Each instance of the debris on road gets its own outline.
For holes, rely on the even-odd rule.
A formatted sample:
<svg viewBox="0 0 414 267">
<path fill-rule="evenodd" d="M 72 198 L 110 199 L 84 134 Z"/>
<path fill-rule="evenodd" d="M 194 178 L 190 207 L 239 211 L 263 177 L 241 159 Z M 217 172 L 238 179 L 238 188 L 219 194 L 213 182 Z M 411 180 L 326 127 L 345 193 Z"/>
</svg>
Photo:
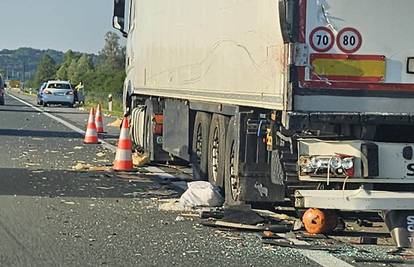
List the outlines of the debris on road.
<svg viewBox="0 0 414 267">
<path fill-rule="evenodd" d="M 180 200 L 178 199 L 165 199 L 163 200 L 159 200 L 159 204 L 158 209 L 160 211 L 172 211 L 176 212 L 192 210 L 191 208 L 185 208 L 180 204 Z"/>
<path fill-rule="evenodd" d="M 76 165 L 72 166 L 72 170 L 79 171 L 88 171 L 105 172 L 110 171 L 110 168 L 105 166 L 92 166 L 91 164 L 87 164 L 82 162 L 78 162 Z"/>
<path fill-rule="evenodd" d="M 293 222 L 297 220 L 297 218 L 289 216 L 290 215 L 285 214 L 277 213 L 267 210 L 255 209 L 251 209 L 259 215 L 263 217 L 276 219 L 277 220 L 287 221 L 291 221 Z"/>
<path fill-rule="evenodd" d="M 272 245 L 280 247 L 284 247 L 289 248 L 298 249 L 313 250 L 330 252 L 335 253 L 340 252 L 343 248 L 339 246 L 325 245 L 305 244 L 296 244 L 293 242 L 283 238 L 277 239 L 271 239 L 265 238 L 261 240 L 263 244 Z"/>
<path fill-rule="evenodd" d="M 88 170 L 92 167 L 91 166 L 90 164 L 86 164 L 84 163 L 80 162 L 78 163 L 72 167 L 72 169 L 77 171 L 84 170 Z"/>
<path fill-rule="evenodd" d="M 223 210 L 223 217 L 221 220 L 226 222 L 235 223 L 254 225 L 265 222 L 265 219 L 256 213 L 255 211 L 251 210 L 250 206 L 232 206 L 234 207 L 229 207 Z"/>
<path fill-rule="evenodd" d="M 24 163 L 27 167 L 36 166 L 40 166 L 40 164 L 36 163 Z"/>
<path fill-rule="evenodd" d="M 75 205 L 75 202 L 71 201 L 67 201 L 63 200 L 61 202 L 64 204 L 71 205 Z"/>
<path fill-rule="evenodd" d="M 145 165 L 150 162 L 148 155 L 146 154 L 133 153 L 132 156 L 133 164 L 135 167 L 139 167 Z"/>
<path fill-rule="evenodd" d="M 30 171 L 33 173 L 44 173 L 44 170 L 32 170 L 34 171 Z"/>
<path fill-rule="evenodd" d="M 114 186 L 108 187 L 99 186 L 95 188 L 98 188 L 96 189 L 103 190 L 111 190 L 115 188 Z"/>
<path fill-rule="evenodd" d="M 116 120 L 112 122 L 107 124 L 107 126 L 111 127 L 115 127 L 119 128 L 120 127 L 122 123 L 122 119 L 117 118 Z"/>
<path fill-rule="evenodd" d="M 276 224 L 278 225 L 270 224 L 264 224 L 252 225 L 237 223 L 233 223 L 220 220 L 210 219 L 212 220 L 205 220 L 201 222 L 202 225 L 212 227 L 226 228 L 233 229 L 251 231 L 270 231 L 276 233 L 284 233 L 288 232 L 292 230 L 292 226 L 285 224 Z"/>
<path fill-rule="evenodd" d="M 218 207 L 223 205 L 224 199 L 220 192 L 219 188 L 215 186 L 208 182 L 202 181 L 192 182 L 188 183 L 188 188 L 183 194 L 180 199 L 181 205 L 185 207 Z"/>
<path fill-rule="evenodd" d="M 202 211 L 200 214 L 200 218 L 203 219 L 207 219 L 211 218 L 216 219 L 222 219 L 224 216 L 224 212 L 221 210 L 215 211 Z"/>
<path fill-rule="evenodd" d="M 414 261 L 409 261 L 401 259 L 378 259 L 370 258 L 354 257 L 353 260 L 357 263 L 379 263 L 384 265 L 389 264 L 399 264 L 410 265 L 410 266 L 414 265 Z"/>
<path fill-rule="evenodd" d="M 95 155 L 98 157 L 103 157 L 107 154 L 100 152 L 99 152 Z"/>
<path fill-rule="evenodd" d="M 330 210 L 322 210 L 314 208 L 309 208 L 304 214 L 302 218 L 303 225 L 308 233 L 313 234 L 327 233 L 330 232 L 336 228 L 338 221 L 338 219 L 334 211 Z"/>
<path fill-rule="evenodd" d="M 355 240 L 352 240 L 351 242 L 352 244 L 369 245 L 376 245 L 378 242 L 378 238 L 376 237 L 364 236 L 362 236 Z"/>
</svg>

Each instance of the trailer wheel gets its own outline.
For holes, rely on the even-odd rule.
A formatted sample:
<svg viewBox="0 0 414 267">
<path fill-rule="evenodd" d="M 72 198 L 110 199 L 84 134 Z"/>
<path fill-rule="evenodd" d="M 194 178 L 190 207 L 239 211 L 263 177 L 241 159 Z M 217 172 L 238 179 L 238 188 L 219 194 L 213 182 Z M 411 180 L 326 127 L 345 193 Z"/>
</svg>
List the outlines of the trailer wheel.
<svg viewBox="0 0 414 267">
<path fill-rule="evenodd" d="M 213 184 L 222 188 L 224 187 L 224 180 L 225 160 L 226 138 L 228 123 L 229 119 L 222 115 L 214 114 L 211 121 L 210 128 L 209 136 L 208 155 L 208 173 L 209 181 Z"/>
<path fill-rule="evenodd" d="M 149 110 L 150 110 L 147 105 L 147 111 L 144 118 L 144 141 L 144 150 L 148 155 L 150 159 L 152 155 L 151 155 L 153 144 L 153 126 L 152 115 L 148 114 L 150 113 Z"/>
<path fill-rule="evenodd" d="M 208 141 L 211 118 L 211 115 L 207 113 L 203 112 L 197 112 L 194 123 L 194 128 L 192 141 L 191 160 L 193 175 L 193 180 L 208 180 L 207 164 L 208 156 Z"/>
<path fill-rule="evenodd" d="M 225 190 L 225 203 L 230 206 L 242 204 L 243 202 L 239 200 L 242 190 L 240 178 L 237 170 L 238 160 L 235 149 L 236 145 L 235 127 L 234 125 L 235 121 L 234 116 L 230 121 L 228 125 L 228 129 L 226 138 L 225 161 L 225 174 L 224 178 Z"/>
</svg>

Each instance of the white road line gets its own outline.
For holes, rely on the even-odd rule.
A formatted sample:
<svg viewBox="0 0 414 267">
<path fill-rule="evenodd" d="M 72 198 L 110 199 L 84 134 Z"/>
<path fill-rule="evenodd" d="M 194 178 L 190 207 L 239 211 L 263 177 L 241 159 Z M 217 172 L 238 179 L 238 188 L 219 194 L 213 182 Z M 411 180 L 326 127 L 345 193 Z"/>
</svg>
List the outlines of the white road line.
<svg viewBox="0 0 414 267">
<path fill-rule="evenodd" d="M 85 132 L 85 131 L 70 123 L 60 118 L 53 115 L 48 112 L 37 107 L 13 95 L 9 93 L 7 95 L 20 102 L 26 105 L 52 119 L 60 123 L 70 129 L 84 136 Z M 99 139 L 99 141 L 102 145 L 102 146 L 115 153 L 116 151 L 116 147 L 112 145 L 101 139 Z"/>
<path fill-rule="evenodd" d="M 324 251 L 309 250 L 303 249 L 298 249 L 298 252 L 302 254 L 302 255 L 315 262 L 324 267 L 329 267 L 333 266 L 338 267 L 352 267 L 354 266 L 332 255 L 328 252 Z M 303 241 L 291 238 L 286 238 L 286 234 L 278 234 L 280 237 L 285 238 L 292 242 L 293 244 L 300 245 L 308 245 L 310 244 L 305 241 Z"/>
<path fill-rule="evenodd" d="M 299 250 L 300 253 L 308 258 L 313 261 L 324 267 L 329 267 L 333 266 L 338 267 L 353 267 L 353 265 L 349 264 L 346 262 L 339 259 L 325 251 L 321 251 L 303 250 Z"/>
<path fill-rule="evenodd" d="M 158 178 L 159 178 L 163 180 L 176 179 L 176 178 L 174 175 L 167 173 L 163 170 L 157 167 L 153 166 L 149 166 L 149 167 L 144 168 L 151 173 L 156 174 Z M 175 186 L 185 191 L 186 190 L 188 189 L 187 182 L 183 181 L 178 181 L 176 182 L 172 181 L 171 183 Z"/>
</svg>

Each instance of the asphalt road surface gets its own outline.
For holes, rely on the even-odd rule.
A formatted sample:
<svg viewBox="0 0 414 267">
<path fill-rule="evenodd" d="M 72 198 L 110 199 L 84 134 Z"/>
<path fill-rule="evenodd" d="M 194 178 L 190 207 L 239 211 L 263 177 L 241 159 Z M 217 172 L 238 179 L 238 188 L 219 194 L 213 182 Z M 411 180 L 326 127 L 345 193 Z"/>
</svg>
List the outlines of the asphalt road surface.
<svg viewBox="0 0 414 267">
<path fill-rule="evenodd" d="M 367 266 L 352 262 L 352 257 L 356 252 L 352 249 L 347 253 L 333 255 L 326 252 L 316 252 L 265 246 L 256 233 L 228 232 L 201 226 L 196 218 L 179 218 L 180 213 L 158 211 L 159 199 L 179 197 L 180 191 L 157 176 L 141 169 L 131 174 L 114 173 L 106 170 L 114 158 L 113 151 L 102 145 L 84 145 L 82 135 L 72 128 L 83 128 L 88 115 L 77 109 L 53 107 L 35 109 L 8 94 L 5 106 L 0 106 L 0 210 L 0 266 L 228 266 L 348 266 L 352 265 Z M 108 129 L 109 133 L 102 137 L 112 144 L 119 129 Z M 76 165 L 80 166 L 88 164 L 96 169 L 86 171 L 73 169 Z M 34 103 L 34 98 L 12 93 L 27 102 Z M 69 129 L 62 121 L 74 126 Z"/>
</svg>

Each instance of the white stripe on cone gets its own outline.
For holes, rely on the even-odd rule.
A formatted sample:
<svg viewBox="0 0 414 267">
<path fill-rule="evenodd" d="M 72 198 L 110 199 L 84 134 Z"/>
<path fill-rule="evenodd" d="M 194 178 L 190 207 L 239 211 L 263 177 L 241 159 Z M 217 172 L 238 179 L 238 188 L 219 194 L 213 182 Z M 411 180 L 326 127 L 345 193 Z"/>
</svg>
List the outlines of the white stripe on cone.
<svg viewBox="0 0 414 267">
<path fill-rule="evenodd" d="M 120 134 L 120 136 L 119 140 L 129 140 L 130 136 L 129 134 L 129 130 L 126 128 L 122 128 Z"/>
<path fill-rule="evenodd" d="M 98 106 L 96 113 L 95 120 L 95 122 L 97 129 L 103 129 L 103 118 L 102 116 L 100 107 Z M 102 120 L 99 120 L 100 119 Z"/>
<path fill-rule="evenodd" d="M 132 157 L 132 153 L 131 150 L 127 149 L 120 149 L 118 148 L 116 153 L 115 160 L 116 161 L 131 161 Z"/>
<path fill-rule="evenodd" d="M 92 115 L 89 116 L 88 124 L 93 123 L 95 124 L 95 117 L 92 111 Z"/>
<path fill-rule="evenodd" d="M 88 136 L 96 136 L 97 134 L 96 130 L 91 128 L 88 128 L 85 135 Z"/>
</svg>

